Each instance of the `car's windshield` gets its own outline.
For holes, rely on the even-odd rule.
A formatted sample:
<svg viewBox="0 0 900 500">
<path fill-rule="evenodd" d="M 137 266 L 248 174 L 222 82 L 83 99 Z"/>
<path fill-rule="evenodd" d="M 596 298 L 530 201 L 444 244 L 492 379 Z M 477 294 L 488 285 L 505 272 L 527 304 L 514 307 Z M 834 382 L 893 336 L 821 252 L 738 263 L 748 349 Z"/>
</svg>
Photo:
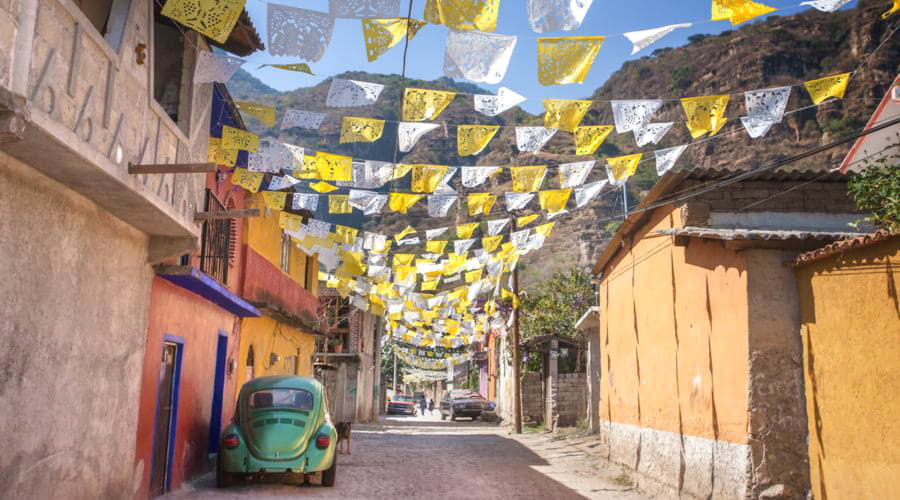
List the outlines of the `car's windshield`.
<svg viewBox="0 0 900 500">
<path fill-rule="evenodd" d="M 253 392 L 250 397 L 250 409 L 256 410 L 261 409 L 288 409 L 306 411 L 312 410 L 314 403 L 313 395 L 309 392 L 301 389 L 278 388 L 260 390 Z"/>
<path fill-rule="evenodd" d="M 396 395 L 393 399 L 393 401 L 404 402 L 412 402 L 413 400 L 412 396 L 406 395 Z"/>
</svg>

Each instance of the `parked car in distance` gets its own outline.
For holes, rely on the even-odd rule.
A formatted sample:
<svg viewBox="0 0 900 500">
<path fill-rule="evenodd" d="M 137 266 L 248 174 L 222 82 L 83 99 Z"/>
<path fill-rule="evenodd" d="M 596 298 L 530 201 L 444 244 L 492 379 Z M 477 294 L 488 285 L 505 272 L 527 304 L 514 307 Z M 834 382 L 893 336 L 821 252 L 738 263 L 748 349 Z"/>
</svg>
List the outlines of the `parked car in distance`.
<svg viewBox="0 0 900 500">
<path fill-rule="evenodd" d="M 416 405 L 413 395 L 395 394 L 391 400 L 387 403 L 387 414 L 416 415 L 417 411 Z"/>
<path fill-rule="evenodd" d="M 323 384 L 312 378 L 295 376 L 272 376 L 258 378 L 244 384 L 240 391 L 233 420 L 222 432 L 216 468 L 217 487 L 227 487 L 246 479 L 259 479 L 271 477 L 289 482 L 300 482 L 308 474 L 321 474 L 321 485 L 334 486 L 336 473 L 336 456 L 335 449 L 337 434 L 328 414 Z"/>
<path fill-rule="evenodd" d="M 485 402 L 481 395 L 470 390 L 462 389 L 455 389 L 446 392 L 443 396 L 440 402 L 440 411 L 441 419 L 444 420 L 449 416 L 451 421 L 456 421 L 457 418 L 462 417 L 471 418 L 473 421 L 478 419 L 485 408 Z"/>
</svg>

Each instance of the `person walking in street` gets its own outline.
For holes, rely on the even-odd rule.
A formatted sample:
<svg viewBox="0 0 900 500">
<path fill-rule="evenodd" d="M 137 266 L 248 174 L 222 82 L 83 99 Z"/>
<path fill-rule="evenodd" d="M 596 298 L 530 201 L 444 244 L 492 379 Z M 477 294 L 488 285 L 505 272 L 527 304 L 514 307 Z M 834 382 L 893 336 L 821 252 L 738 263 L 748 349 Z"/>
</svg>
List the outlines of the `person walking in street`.
<svg viewBox="0 0 900 500">
<path fill-rule="evenodd" d="M 433 413 L 434 407 L 434 403 L 433 399 L 429 399 L 428 406 L 429 414 L 432 415 Z"/>
<path fill-rule="evenodd" d="M 426 407 L 426 400 L 424 396 L 421 396 L 423 397 L 419 400 L 420 406 L 420 412 L 423 417 Z"/>
</svg>

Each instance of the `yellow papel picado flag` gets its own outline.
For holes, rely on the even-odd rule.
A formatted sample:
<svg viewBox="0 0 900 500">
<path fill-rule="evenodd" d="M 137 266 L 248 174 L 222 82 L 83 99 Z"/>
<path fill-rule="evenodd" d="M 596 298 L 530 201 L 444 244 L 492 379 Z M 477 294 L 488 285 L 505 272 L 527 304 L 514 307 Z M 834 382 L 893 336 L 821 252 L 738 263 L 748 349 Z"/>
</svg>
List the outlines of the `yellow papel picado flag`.
<svg viewBox="0 0 900 500">
<path fill-rule="evenodd" d="M 237 158 L 239 152 L 238 149 L 227 149 L 222 147 L 222 142 L 220 138 L 216 138 L 210 137 L 208 144 L 208 161 L 217 164 L 231 167 L 236 164 Z"/>
<path fill-rule="evenodd" d="M 221 144 L 224 149 L 236 149 L 251 152 L 257 152 L 259 147 L 259 138 L 256 134 L 235 128 L 226 125 L 222 127 L 222 139 Z"/>
<path fill-rule="evenodd" d="M 179 23 L 200 33 L 219 43 L 225 43 L 232 31 L 244 7 L 245 0 L 223 0 L 215 1 L 193 0 L 168 0 L 161 10 L 161 14 L 179 22 Z"/>
<path fill-rule="evenodd" d="M 586 77 L 604 41 L 604 36 L 580 36 L 578 37 L 564 37 L 538 38 L 538 79 L 542 86 L 577 83 L 582 83 Z"/>
<path fill-rule="evenodd" d="M 426 252 L 431 253 L 439 254 L 443 253 L 446 246 L 448 242 L 445 240 L 434 240 L 426 242 Z"/>
<path fill-rule="evenodd" d="M 264 174 L 261 172 L 252 172 L 243 168 L 235 168 L 231 180 L 232 184 L 239 186 L 250 192 L 254 193 L 258 192 L 264 178 Z"/>
<path fill-rule="evenodd" d="M 321 180 L 340 181 L 352 181 L 352 158 L 347 156 L 338 155 L 321 152 L 316 153 L 316 164 L 317 178 Z"/>
<path fill-rule="evenodd" d="M 274 107 L 247 101 L 234 101 L 234 103 L 240 111 L 254 117 L 262 124 L 270 128 L 275 126 L 276 118 L 276 111 Z"/>
<path fill-rule="evenodd" d="M 300 230 L 302 222 L 302 217 L 298 215 L 287 212 L 280 212 L 279 217 L 279 226 L 283 229 L 289 231 L 295 232 Z"/>
<path fill-rule="evenodd" d="M 728 20 L 735 26 L 752 19 L 775 11 L 778 9 L 750 0 L 712 0 L 712 7 L 711 20 Z"/>
<path fill-rule="evenodd" d="M 384 120 L 344 116 L 342 122 L 342 127 L 339 141 L 341 144 L 359 142 L 373 142 L 379 139 L 382 135 L 384 127 Z"/>
<path fill-rule="evenodd" d="M 576 128 L 574 134 L 575 138 L 576 152 L 577 155 L 592 155 L 602 144 L 615 127 L 608 125 L 597 125 L 595 126 L 580 126 Z"/>
<path fill-rule="evenodd" d="M 851 73 L 846 73 L 835 75 L 815 80 L 805 82 L 805 87 L 809 93 L 811 98 L 815 104 L 819 104 L 827 99 L 831 97 L 842 99 L 850 79 Z"/>
<path fill-rule="evenodd" d="M 545 110 L 544 123 L 545 128 L 559 129 L 568 132 L 574 132 L 593 102 L 589 100 L 545 99 L 543 102 Z"/>
<path fill-rule="evenodd" d="M 497 235 L 493 236 L 482 238 L 482 249 L 486 252 L 490 253 L 494 252 L 501 242 L 504 235 Z"/>
<path fill-rule="evenodd" d="M 510 169 L 513 182 L 513 190 L 517 192 L 535 192 L 539 190 L 546 173 L 546 164 L 539 166 L 531 166 L 511 167 Z"/>
<path fill-rule="evenodd" d="M 337 242 L 344 244 L 353 244 L 356 240 L 359 231 L 355 228 L 339 225 L 335 225 L 335 233 Z"/>
<path fill-rule="evenodd" d="M 610 172 L 614 180 L 617 182 L 623 181 L 633 175 L 636 171 L 642 157 L 641 153 L 623 156 L 608 158 L 607 160 Z"/>
<path fill-rule="evenodd" d="M 401 213 L 406 214 L 411 207 L 423 197 L 423 195 L 404 193 L 390 193 L 388 203 L 390 210 Z"/>
<path fill-rule="evenodd" d="M 349 203 L 349 195 L 329 195 L 328 200 L 328 204 L 329 214 L 347 214 L 352 213 L 352 207 Z"/>
<path fill-rule="evenodd" d="M 534 227 L 534 233 L 548 238 L 550 234 L 555 225 L 555 222 L 550 222 Z"/>
<path fill-rule="evenodd" d="M 303 160 L 299 170 L 295 168 L 292 172 L 293 176 L 299 179 L 316 179 L 318 175 L 316 167 L 317 163 L 315 154 L 311 151 L 305 151 Z"/>
<path fill-rule="evenodd" d="M 554 213 L 564 210 L 572 191 L 571 189 L 561 189 L 557 190 L 552 190 L 540 191 L 538 194 L 541 208 L 549 213 Z"/>
<path fill-rule="evenodd" d="M 499 10 L 500 0 L 427 0 L 425 7 L 424 16 L 427 21 L 434 24 L 442 24 L 451 29 L 460 31 L 473 30 L 485 32 L 495 32 Z"/>
<path fill-rule="evenodd" d="M 399 232 L 394 235 L 394 239 L 399 242 L 408 236 L 417 233 L 415 229 L 408 225 L 406 228 Z"/>
<path fill-rule="evenodd" d="M 272 210 L 283 210 L 285 206 L 287 198 L 288 193 L 282 192 L 266 191 L 262 193 L 266 207 Z"/>
<path fill-rule="evenodd" d="M 479 226 L 479 222 L 474 222 L 458 225 L 457 224 L 456 228 L 457 237 L 461 239 L 470 239 L 475 229 Z"/>
<path fill-rule="evenodd" d="M 468 195 L 467 202 L 470 216 L 483 215 L 489 215 L 492 208 L 496 200 L 497 196 L 489 193 L 472 193 Z"/>
<path fill-rule="evenodd" d="M 467 156 L 479 154 L 487 145 L 499 130 L 499 126 L 495 125 L 461 125 L 457 127 L 457 134 L 458 152 L 459 156 Z"/>
<path fill-rule="evenodd" d="M 696 139 L 705 134 L 716 135 L 729 119 L 724 116 L 730 96 L 724 95 L 722 96 L 706 96 L 690 98 L 683 98 L 680 100 L 687 119 L 686 125 L 689 130 L 692 137 Z"/>
<path fill-rule="evenodd" d="M 440 165 L 412 165 L 412 173 L 411 190 L 415 192 L 426 193 L 433 193 L 436 189 L 447 172 L 448 167 Z"/>
<path fill-rule="evenodd" d="M 540 215 L 538 214 L 531 214 L 533 215 L 523 216 L 516 219 L 516 227 L 519 228 L 524 227 L 528 225 L 538 219 Z"/>
<path fill-rule="evenodd" d="M 337 187 L 325 182 L 320 181 L 309 185 L 310 188 L 317 192 L 322 193 L 328 193 L 337 190 Z"/>
<path fill-rule="evenodd" d="M 416 121 L 435 120 L 441 113 L 452 101 L 457 93 L 452 92 L 415 88 L 406 88 L 404 92 L 403 110 L 402 111 L 403 121 Z"/>
<path fill-rule="evenodd" d="M 258 69 L 265 67 L 269 67 L 296 72 L 307 73 L 305 74 L 314 75 L 310 67 L 307 63 L 293 63 L 291 64 L 264 64 L 259 66 Z"/>
<path fill-rule="evenodd" d="M 893 0 L 893 4 L 891 8 L 889 10 L 882 14 L 882 19 L 886 19 L 896 12 L 900 11 L 900 0 Z"/>
<path fill-rule="evenodd" d="M 406 36 L 411 40 L 414 36 L 426 23 L 417 19 L 395 18 L 370 18 L 361 20 L 367 56 L 369 62 L 375 61 L 378 57 L 397 44 Z"/>
</svg>

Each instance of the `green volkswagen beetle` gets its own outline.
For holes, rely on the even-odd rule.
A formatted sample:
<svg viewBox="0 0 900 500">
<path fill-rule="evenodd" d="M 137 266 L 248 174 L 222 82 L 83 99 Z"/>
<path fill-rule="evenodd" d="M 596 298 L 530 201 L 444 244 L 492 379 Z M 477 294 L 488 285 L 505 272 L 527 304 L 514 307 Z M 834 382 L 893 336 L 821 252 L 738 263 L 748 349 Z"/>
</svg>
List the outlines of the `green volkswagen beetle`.
<svg viewBox="0 0 900 500">
<path fill-rule="evenodd" d="M 312 378 L 293 376 L 272 376 L 255 379 L 243 385 L 239 394 L 233 421 L 222 433 L 217 462 L 217 486 L 226 488 L 245 478 L 260 478 L 267 476 L 294 481 L 321 472 L 321 485 L 334 486 L 336 471 L 336 431 L 330 420 L 326 405 L 324 389 L 321 383 Z"/>
</svg>

